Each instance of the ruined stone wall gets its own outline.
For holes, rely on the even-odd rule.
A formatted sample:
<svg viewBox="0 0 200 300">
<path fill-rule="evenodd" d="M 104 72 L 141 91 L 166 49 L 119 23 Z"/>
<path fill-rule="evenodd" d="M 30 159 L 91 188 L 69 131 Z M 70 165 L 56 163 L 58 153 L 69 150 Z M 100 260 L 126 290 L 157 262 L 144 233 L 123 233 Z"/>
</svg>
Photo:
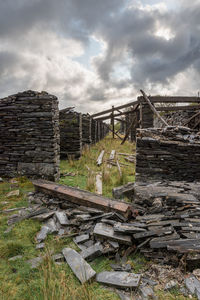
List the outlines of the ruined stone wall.
<svg viewBox="0 0 200 300">
<path fill-rule="evenodd" d="M 85 114 L 83 114 L 82 117 L 82 143 L 83 147 L 85 145 L 90 145 L 92 143 L 91 134 L 91 117 L 89 115 Z"/>
<path fill-rule="evenodd" d="M 11 177 L 19 175 L 25 175 L 29 177 L 39 177 L 51 180 L 57 180 L 59 177 L 59 171 L 60 149 L 59 144 L 60 140 L 59 127 L 59 122 L 58 101 L 56 97 L 44 92 L 40 93 L 32 91 L 25 91 L 27 92 L 20 93 L 4 98 L 0 100 L 0 176 Z"/>
<path fill-rule="evenodd" d="M 182 126 L 198 111 L 193 109 L 190 110 L 188 106 L 188 110 L 182 111 L 178 111 L 172 112 L 162 113 L 162 117 L 165 119 L 168 124 L 174 126 L 178 125 Z M 159 128 L 163 128 L 164 126 L 164 124 L 156 117 L 154 117 L 154 127 Z M 191 127 L 194 125 L 194 121 L 189 123 L 188 126 Z"/>
<path fill-rule="evenodd" d="M 78 158 L 81 156 L 82 148 L 82 117 L 81 113 L 78 113 L 69 108 L 65 108 L 67 109 L 64 109 L 59 112 L 60 118 L 60 150 L 61 158 L 64 159 L 71 157 Z"/>
<path fill-rule="evenodd" d="M 159 181 L 164 179 L 167 180 L 179 180 L 194 181 L 200 179 L 200 136 L 188 128 L 182 127 L 167 127 L 163 129 L 138 129 L 137 132 L 136 157 L 136 181 Z"/>
<path fill-rule="evenodd" d="M 96 142 L 96 131 L 97 121 L 93 119 L 91 121 L 91 136 L 92 144 L 95 144 Z"/>
<path fill-rule="evenodd" d="M 154 127 L 154 115 L 150 107 L 147 103 L 142 103 L 141 110 L 142 115 L 141 124 L 141 128 L 150 128 Z"/>
</svg>

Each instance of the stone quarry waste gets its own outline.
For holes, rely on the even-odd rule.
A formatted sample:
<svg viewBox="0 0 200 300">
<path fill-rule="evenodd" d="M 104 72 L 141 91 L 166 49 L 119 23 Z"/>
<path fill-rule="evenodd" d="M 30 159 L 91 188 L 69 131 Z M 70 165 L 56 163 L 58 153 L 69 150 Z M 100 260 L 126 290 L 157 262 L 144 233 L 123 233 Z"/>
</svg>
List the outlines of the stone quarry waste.
<svg viewBox="0 0 200 300">
<path fill-rule="evenodd" d="M 50 233 L 60 237 L 71 237 L 80 250 L 80 253 L 70 248 L 63 249 L 63 254 L 57 254 L 63 261 L 63 256 L 78 279 L 82 283 L 96 279 L 98 282 L 120 289 L 130 290 L 137 289 L 138 299 L 157 299 L 153 291 L 155 285 L 162 286 L 162 290 L 169 290 L 176 286 L 186 293 L 199 295 L 199 281 L 196 275 L 189 273 L 200 266 L 200 183 L 176 182 L 162 182 L 153 183 L 136 183 L 128 186 L 132 201 L 129 214 L 121 214 L 115 211 L 105 212 L 103 205 L 101 210 L 98 202 L 98 208 L 81 205 L 73 202 L 70 197 L 64 199 L 56 196 L 56 190 L 50 188 L 48 193 L 34 192 L 29 194 L 28 200 L 31 207 L 19 209 L 18 213 L 9 217 L 8 225 L 12 227 L 15 223 L 28 218 L 36 218 L 42 222 L 41 230 L 36 234 L 36 247 L 39 251 L 45 247 L 45 240 Z M 134 274 L 128 260 L 129 254 L 138 252 L 155 262 L 140 274 Z M 89 263 L 98 257 L 103 255 L 115 259 L 116 263 L 110 265 L 113 271 L 109 272 L 104 271 L 96 275 Z M 37 267 L 43 262 L 43 257 L 39 256 L 29 261 L 33 269 Z M 188 288 L 189 276 L 193 276 L 195 289 Z M 121 197 L 128 192 L 126 187 L 121 189 Z M 189 275 L 186 279 L 183 272 L 186 268 Z M 116 205 L 124 202 L 114 200 Z M 56 184 L 48 182 L 49 187 Z M 121 296 L 127 293 L 119 292 Z M 56 260 L 57 255 L 51 258 Z"/>
</svg>

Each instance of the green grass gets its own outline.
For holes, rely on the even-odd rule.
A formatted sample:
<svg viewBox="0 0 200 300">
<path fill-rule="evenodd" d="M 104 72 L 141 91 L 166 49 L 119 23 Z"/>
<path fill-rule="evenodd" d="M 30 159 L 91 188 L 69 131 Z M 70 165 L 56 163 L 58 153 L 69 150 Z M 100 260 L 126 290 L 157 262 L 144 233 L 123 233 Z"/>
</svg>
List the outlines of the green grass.
<svg viewBox="0 0 200 300">
<path fill-rule="evenodd" d="M 95 175 L 98 171 L 103 173 L 103 195 L 108 197 L 112 197 L 112 188 L 121 185 L 131 182 L 135 181 L 135 167 L 133 163 L 127 162 L 124 158 L 124 156 L 118 155 L 118 161 L 125 164 L 129 166 L 121 166 L 122 173 L 122 177 L 120 178 L 118 169 L 115 165 L 108 169 L 107 159 L 109 158 L 111 150 L 116 150 L 117 153 L 124 153 L 135 154 L 135 145 L 127 142 L 122 146 L 119 139 L 112 139 L 110 135 L 108 137 L 87 149 L 83 150 L 82 157 L 78 160 L 61 161 L 61 174 L 70 172 L 77 174 L 74 176 L 68 176 L 64 177 L 61 175 L 60 183 L 70 185 L 68 186 L 78 187 L 82 189 L 86 189 L 92 192 L 95 192 Z M 98 167 L 96 163 L 97 158 L 101 151 L 101 150 L 105 150 L 104 161 L 102 165 Z M 91 172 L 87 170 L 89 168 Z"/>
<path fill-rule="evenodd" d="M 7 223 L 8 215 L 4 214 L 0 214 L 0 300 L 7 300 L 105 300 L 119 300 L 119 298 L 115 293 L 104 288 L 94 281 L 91 284 L 81 285 L 67 264 L 56 265 L 50 258 L 50 253 L 58 253 L 65 247 L 70 247 L 78 251 L 77 247 L 73 242 L 71 238 L 66 238 L 60 239 L 53 235 L 49 235 L 46 242 L 46 248 L 41 251 L 35 249 L 35 237 L 41 226 L 39 222 L 35 220 L 25 220 L 16 224 L 10 232 L 6 234 L 4 232 L 7 228 Z M 91 175 L 88 171 L 86 165 L 94 172 L 103 171 L 103 195 L 111 197 L 111 192 L 113 187 L 129 181 L 134 181 L 134 164 L 127 163 L 122 156 L 118 157 L 120 161 L 131 165 L 123 168 L 123 179 L 120 178 L 116 167 L 108 168 L 106 162 L 100 167 L 96 167 L 96 160 L 101 150 L 105 149 L 106 152 L 105 159 L 109 157 L 110 151 L 114 148 L 117 152 L 130 153 L 135 153 L 135 146 L 127 142 L 121 147 L 120 141 L 116 139 L 112 140 L 110 136 L 93 146 L 89 150 L 85 150 L 81 159 L 76 161 L 61 161 L 61 172 L 65 173 L 72 172 L 78 174 L 73 177 L 68 176 L 60 178 L 60 182 L 72 186 L 77 186 L 83 189 L 93 190 L 92 183 L 87 181 Z M 34 190 L 31 182 L 25 177 L 15 178 L 15 182 L 6 181 L 0 184 L 0 210 L 4 209 L 27 206 L 27 192 Z M 135 273 L 139 272 L 148 267 L 148 263 L 140 254 L 134 254 L 127 258 Z M 110 264 L 114 262 L 106 257 L 99 257 L 90 264 L 96 272 L 107 271 L 111 270 Z M 160 299 L 164 299 L 171 300 L 175 299 L 179 300 L 188 299 L 179 295 L 177 290 L 170 293 L 164 293 L 158 289 L 157 294 Z M 42 254 L 45 258 L 39 268 L 32 270 L 26 261 Z M 8 198 L 7 193 L 14 190 L 19 190 L 21 195 Z M 22 259 L 14 261 L 9 261 L 9 258 L 17 255 L 23 255 Z"/>
</svg>

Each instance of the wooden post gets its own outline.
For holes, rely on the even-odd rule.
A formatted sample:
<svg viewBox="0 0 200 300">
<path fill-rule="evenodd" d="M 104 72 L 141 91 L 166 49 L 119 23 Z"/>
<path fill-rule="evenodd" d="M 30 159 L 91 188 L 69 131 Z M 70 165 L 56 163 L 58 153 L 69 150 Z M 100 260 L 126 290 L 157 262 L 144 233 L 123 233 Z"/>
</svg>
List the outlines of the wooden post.
<svg viewBox="0 0 200 300">
<path fill-rule="evenodd" d="M 114 106 L 112 106 L 112 110 L 111 119 L 111 124 L 112 134 L 113 140 L 115 138 L 114 131 Z"/>
</svg>

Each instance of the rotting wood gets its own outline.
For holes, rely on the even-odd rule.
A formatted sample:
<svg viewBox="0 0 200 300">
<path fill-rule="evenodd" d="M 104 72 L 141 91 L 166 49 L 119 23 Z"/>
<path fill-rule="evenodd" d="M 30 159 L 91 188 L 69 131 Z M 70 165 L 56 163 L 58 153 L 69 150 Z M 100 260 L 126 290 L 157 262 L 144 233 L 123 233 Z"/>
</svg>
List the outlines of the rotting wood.
<svg viewBox="0 0 200 300">
<path fill-rule="evenodd" d="M 127 139 L 130 133 L 132 127 L 137 119 L 137 117 L 135 116 L 132 121 L 129 127 L 123 140 L 122 140 L 121 144 L 122 146 Z M 131 111 L 131 113 L 133 113 L 138 109 L 139 105 L 139 104 L 135 105 L 134 107 Z"/>
<path fill-rule="evenodd" d="M 118 138 L 122 140 L 122 139 L 115 131 L 114 133 Z M 107 124 L 105 124 L 108 128 L 109 131 L 112 132 L 113 132 Z"/>
<path fill-rule="evenodd" d="M 100 173 L 96 175 L 96 192 L 98 195 L 102 195 L 102 173 Z"/>
<path fill-rule="evenodd" d="M 100 166 L 102 164 L 103 158 L 105 151 L 106 150 L 102 150 L 100 154 L 97 159 L 97 165 Z"/>
<path fill-rule="evenodd" d="M 116 107 L 113 109 L 116 110 L 121 109 L 129 107 L 138 103 L 138 101 L 136 100 L 134 101 L 133 101 L 129 103 Z M 110 113 L 112 112 L 112 108 L 92 115 L 91 116 L 92 118 L 102 115 L 107 114 L 105 113 Z"/>
<path fill-rule="evenodd" d="M 86 191 L 70 187 L 64 185 L 56 184 L 52 182 L 43 180 L 34 180 L 33 183 L 35 190 L 49 195 L 54 196 L 67 201 L 78 204 L 79 205 L 83 205 L 87 207 L 91 207 L 103 210 L 109 212 L 113 211 L 121 214 L 125 216 L 126 217 L 129 215 L 130 211 L 130 206 L 124 202 L 120 202 L 88 192 Z"/>
<path fill-rule="evenodd" d="M 151 109 L 157 116 L 162 122 L 163 124 L 164 122 L 165 126 L 169 126 L 168 124 L 161 116 L 152 104 L 151 102 L 143 90 L 140 90 L 144 98 L 149 105 Z"/>
<path fill-rule="evenodd" d="M 116 159 L 116 162 L 119 173 L 120 177 L 122 177 L 122 173 L 118 159 Z"/>
<path fill-rule="evenodd" d="M 112 150 L 110 154 L 109 160 L 113 160 L 115 156 L 116 151 L 114 150 Z"/>
</svg>

